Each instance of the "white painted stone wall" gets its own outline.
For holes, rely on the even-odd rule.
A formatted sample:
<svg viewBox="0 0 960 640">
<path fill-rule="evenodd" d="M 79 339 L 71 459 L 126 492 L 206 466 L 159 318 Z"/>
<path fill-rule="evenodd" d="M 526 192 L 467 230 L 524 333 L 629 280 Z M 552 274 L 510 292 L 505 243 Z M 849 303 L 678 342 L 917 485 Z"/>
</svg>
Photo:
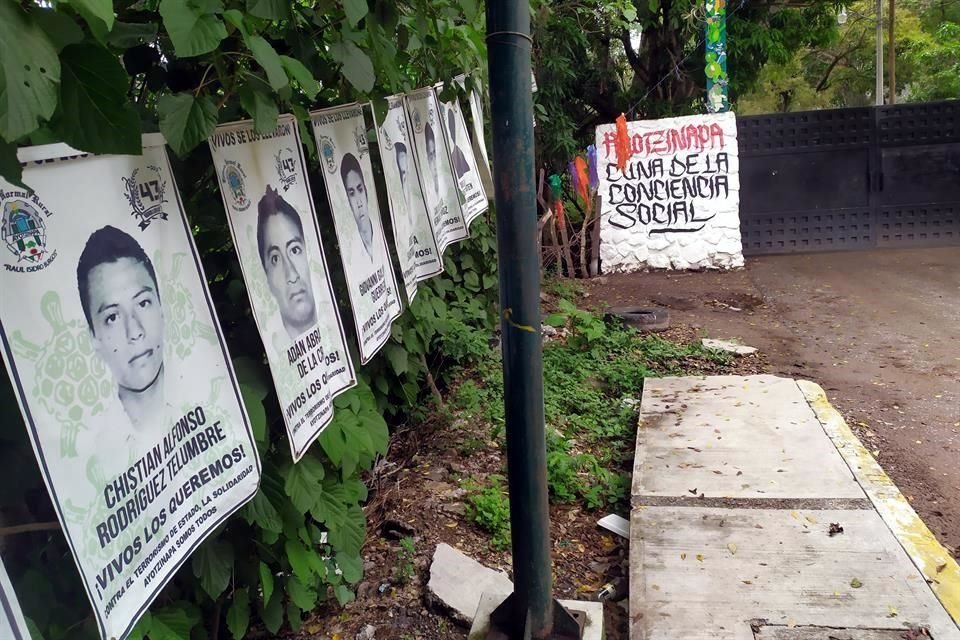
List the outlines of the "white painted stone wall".
<svg viewBox="0 0 960 640">
<path fill-rule="evenodd" d="M 596 141 L 601 207 L 600 249 L 601 269 L 605 272 L 634 271 L 645 268 L 688 269 L 742 267 L 743 262 L 739 212 L 739 162 L 735 116 L 732 112 L 644 121 L 627 122 L 633 154 L 622 171 L 618 168 L 615 148 L 616 124 L 597 126 Z"/>
</svg>

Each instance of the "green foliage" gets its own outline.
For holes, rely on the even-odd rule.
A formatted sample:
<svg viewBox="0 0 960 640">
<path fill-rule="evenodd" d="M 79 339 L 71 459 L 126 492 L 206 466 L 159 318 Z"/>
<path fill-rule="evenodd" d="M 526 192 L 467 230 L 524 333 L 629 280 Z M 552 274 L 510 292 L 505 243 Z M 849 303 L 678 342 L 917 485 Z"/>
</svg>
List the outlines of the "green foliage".
<svg viewBox="0 0 960 640">
<path fill-rule="evenodd" d="M 492 476 L 488 485 L 481 489 L 475 489 L 467 499 L 467 516 L 482 529 L 492 535 L 492 544 L 495 549 L 504 550 L 510 546 L 510 516 L 509 505 L 503 476 Z"/>
<path fill-rule="evenodd" d="M 395 581 L 400 584 L 405 584 L 414 577 L 416 570 L 415 564 L 416 554 L 415 540 L 411 537 L 404 537 L 400 542 L 400 548 L 397 554 L 397 564 L 395 570 Z"/>
</svg>

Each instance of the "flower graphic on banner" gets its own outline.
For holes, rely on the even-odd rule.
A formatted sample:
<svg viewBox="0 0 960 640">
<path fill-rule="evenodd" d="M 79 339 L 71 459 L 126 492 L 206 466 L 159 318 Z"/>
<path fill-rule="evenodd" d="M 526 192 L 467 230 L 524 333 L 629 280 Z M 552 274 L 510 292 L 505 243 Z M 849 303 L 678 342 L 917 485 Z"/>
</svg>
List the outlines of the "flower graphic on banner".
<svg viewBox="0 0 960 640">
<path fill-rule="evenodd" d="M 61 423 L 61 457 L 75 457 L 77 453 L 76 444 L 78 433 L 86 421 L 104 411 L 104 402 L 110 397 L 112 390 L 103 361 L 94 353 L 86 324 L 78 319 L 68 322 L 64 319 L 59 293 L 50 290 L 41 297 L 40 311 L 51 332 L 48 338 L 38 345 L 25 338 L 20 331 L 13 331 L 12 346 L 16 356 L 35 362 L 34 395 L 40 399 L 48 413 Z"/>
<path fill-rule="evenodd" d="M 705 70 L 707 90 L 707 104 L 709 112 L 721 112 L 729 109 L 726 43 L 726 0 L 708 0 L 705 4 L 706 15 L 705 34 Z"/>
</svg>

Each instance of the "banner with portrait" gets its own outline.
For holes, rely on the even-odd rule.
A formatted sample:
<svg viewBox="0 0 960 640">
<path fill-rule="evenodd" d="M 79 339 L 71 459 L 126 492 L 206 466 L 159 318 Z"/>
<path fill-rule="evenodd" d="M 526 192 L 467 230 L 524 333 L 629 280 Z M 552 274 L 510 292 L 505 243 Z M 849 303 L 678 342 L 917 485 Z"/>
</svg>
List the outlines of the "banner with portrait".
<svg viewBox="0 0 960 640">
<path fill-rule="evenodd" d="M 17 597 L 2 561 L 0 561 L 0 638 L 7 640 L 31 640 L 31 635 L 28 629 Z"/>
<path fill-rule="evenodd" d="M 382 122 L 378 123 L 376 128 L 383 172 L 386 185 L 394 237 L 402 271 L 402 277 L 408 299 L 412 302 L 417 292 L 417 283 L 443 272 L 443 265 L 424 200 L 420 176 L 411 146 L 407 117 L 402 96 L 388 97 L 388 110 Z"/>
<path fill-rule="evenodd" d="M 31 193 L 0 180 L 0 291 L 0 331 L 4 359 L 50 496 L 93 608 L 102 638 L 124 638 L 161 590 L 204 539 L 257 492 L 261 466 L 246 411 L 160 134 L 144 135 L 142 156 L 89 156 L 61 144 L 20 149 L 24 181 L 35 191 Z"/>
<path fill-rule="evenodd" d="M 479 80 L 474 78 L 475 88 L 469 92 L 469 101 L 472 124 L 472 141 L 480 179 L 489 199 L 494 197 L 494 188 L 488 151 L 485 140 L 485 124 L 483 110 L 483 88 L 479 84 Z"/>
<path fill-rule="evenodd" d="M 443 129 L 452 169 L 456 180 L 466 224 L 468 228 L 474 219 L 489 209 L 489 202 L 481 180 L 469 135 L 459 101 L 455 94 L 452 100 L 445 102 L 439 99 L 443 84 L 437 85 L 440 122 L 441 128 Z"/>
<path fill-rule="evenodd" d="M 390 338 L 392 321 L 402 312 L 396 280 L 381 220 L 362 106 L 358 103 L 310 113 L 328 199 L 333 219 L 358 338 L 361 363 L 366 364 Z"/>
<path fill-rule="evenodd" d="M 272 132 L 256 134 L 251 120 L 219 126 L 208 140 L 233 239 L 254 317 L 263 343 L 284 419 L 294 460 L 299 460 L 333 418 L 333 398 L 356 384 L 354 368 L 346 346 L 346 338 L 333 291 L 306 172 L 298 126 L 292 115 L 283 115 Z"/>
<path fill-rule="evenodd" d="M 427 87 L 405 95 L 405 100 L 412 131 L 411 135 L 426 202 L 441 256 L 447 247 L 468 237 L 468 231 L 462 211 L 461 193 L 450 163 L 450 157 L 446 148 L 446 137 L 443 131 L 436 96 L 432 87 Z"/>
</svg>

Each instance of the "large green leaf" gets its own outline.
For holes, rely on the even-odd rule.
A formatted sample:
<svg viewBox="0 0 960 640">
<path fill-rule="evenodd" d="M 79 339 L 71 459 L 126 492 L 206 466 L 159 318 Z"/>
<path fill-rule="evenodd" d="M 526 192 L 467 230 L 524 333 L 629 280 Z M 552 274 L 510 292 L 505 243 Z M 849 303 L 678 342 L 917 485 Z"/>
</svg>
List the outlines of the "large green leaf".
<svg viewBox="0 0 960 640">
<path fill-rule="evenodd" d="M 271 502 L 265 491 L 259 491 L 250 503 L 244 507 L 244 515 L 248 521 L 252 522 L 262 529 L 269 531 L 280 533 L 283 529 L 283 524 L 279 513 Z"/>
<path fill-rule="evenodd" d="M 395 374 L 399 376 L 407 372 L 408 368 L 408 355 L 406 350 L 400 345 L 390 343 L 385 345 L 384 352 Z"/>
<path fill-rule="evenodd" d="M 359 554 L 366 535 L 366 518 L 360 506 L 352 505 L 348 509 L 340 527 L 331 530 L 329 537 L 331 545 L 340 553 L 351 554 Z"/>
<path fill-rule="evenodd" d="M 269 603 L 274 590 L 274 576 L 268 565 L 261 561 L 259 564 L 259 574 L 263 600 L 264 603 Z"/>
<path fill-rule="evenodd" d="M 368 5 L 366 0 L 343 0 L 343 5 L 346 16 L 351 27 L 356 27 L 360 20 L 366 16 L 369 10 Z"/>
<path fill-rule="evenodd" d="M 54 113 L 58 100 L 57 86 L 60 81 L 61 68 L 56 50 L 42 29 L 33 22 L 14 0 L 0 0 L 0 105 L 0 138 L 9 141 L 14 141 L 36 129 L 41 120 L 48 120 Z"/>
<path fill-rule="evenodd" d="M 267 74 L 267 78 L 271 86 L 274 90 L 278 90 L 288 85 L 289 81 L 280 58 L 273 46 L 265 39 L 262 36 L 255 35 L 245 38 L 245 42 L 257 61 Z"/>
<path fill-rule="evenodd" d="M 107 39 L 107 43 L 115 47 L 122 49 L 130 48 L 140 44 L 146 43 L 152 40 L 156 37 L 158 30 L 158 26 L 157 22 L 131 23 L 116 21 Z"/>
<path fill-rule="evenodd" d="M 232 603 L 227 613 L 226 620 L 227 626 L 234 640 L 242 640 L 248 630 L 250 619 L 250 607 L 249 594 L 247 589 L 237 589 L 234 593 Z"/>
<path fill-rule="evenodd" d="M 159 9 L 165 28 L 173 43 L 177 56 L 182 58 L 202 55 L 214 50 L 227 35 L 226 27 L 216 14 L 223 6 L 216 2 L 207 2 L 200 6 L 187 0 L 162 0 Z"/>
<path fill-rule="evenodd" d="M 329 528 L 341 526 L 346 516 L 347 505 L 350 501 L 350 496 L 346 487 L 335 479 L 330 479 L 324 482 L 324 491 L 317 503 L 311 511 L 311 515 L 317 520 L 325 524 Z"/>
<path fill-rule="evenodd" d="M 22 167 L 18 159 L 17 152 L 17 145 L 5 142 L 0 138 L 0 177 L 2 177 L 12 184 L 26 189 L 26 185 L 22 181 Z"/>
<path fill-rule="evenodd" d="M 199 617 L 181 606 L 172 606 L 152 612 L 149 635 L 151 640 L 184 640 L 190 638 L 191 629 L 199 623 Z"/>
<path fill-rule="evenodd" d="M 290 3 L 286 0 L 246 0 L 247 10 L 251 15 L 270 20 L 283 20 L 289 17 L 289 7 Z"/>
<path fill-rule="evenodd" d="M 370 439 L 370 447 L 367 452 L 375 455 L 378 454 L 382 455 L 386 454 L 389 443 L 389 429 L 387 424 L 380 413 L 373 411 L 367 411 L 360 417 L 361 427 L 365 429 Z"/>
<path fill-rule="evenodd" d="M 363 576 L 363 562 L 362 557 L 358 554 L 336 553 L 336 562 L 342 573 L 344 580 L 349 583 L 354 584 L 360 581 Z"/>
<path fill-rule="evenodd" d="M 241 106 L 254 119 L 254 128 L 257 133 L 264 134 L 272 131 L 276 128 L 279 115 L 279 110 L 275 101 L 265 92 L 249 83 L 240 88 L 239 95 Z"/>
<path fill-rule="evenodd" d="M 142 152 L 140 118 L 135 108 L 126 98 L 128 77 L 116 56 L 103 47 L 93 44 L 82 43 L 67 46 L 61 53 L 62 63 L 60 110 L 57 120 L 58 128 L 64 141 L 77 149 L 103 154 L 121 154 L 138 155 Z"/>
<path fill-rule="evenodd" d="M 280 58 L 281 62 L 289 77 L 296 82 L 307 97 L 312 100 L 314 99 L 321 89 L 320 85 L 305 65 L 298 60 L 288 56 L 282 55 Z"/>
<path fill-rule="evenodd" d="M 299 540 L 293 539 L 288 539 L 285 543 L 284 548 L 287 558 L 295 575 L 303 581 L 309 581 L 313 576 L 312 564 L 309 555 L 316 552 L 306 548 Z"/>
<path fill-rule="evenodd" d="M 84 34 L 82 28 L 70 16 L 52 9 L 47 10 L 35 10 L 30 13 L 31 18 L 45 33 L 58 52 L 68 45 L 77 43 L 83 40 Z"/>
<path fill-rule="evenodd" d="M 283 623 L 284 619 L 283 596 L 279 591 L 274 593 L 272 598 L 268 600 L 262 611 L 262 619 L 266 628 L 271 634 L 276 635 Z"/>
<path fill-rule="evenodd" d="M 314 507 L 322 494 L 322 487 L 321 483 L 324 477 L 324 469 L 322 464 L 317 458 L 310 456 L 305 456 L 299 463 L 289 466 L 286 473 L 284 487 L 286 493 L 290 498 L 293 504 L 301 513 L 305 513 Z"/>
<path fill-rule="evenodd" d="M 200 546 L 193 556 L 192 561 L 194 575 L 198 578 L 203 589 L 215 601 L 226 588 L 232 573 L 234 562 L 234 555 L 232 547 L 227 543 L 216 540 L 209 540 Z"/>
<path fill-rule="evenodd" d="M 368 93 L 373 89 L 376 78 L 373 65 L 368 55 L 351 41 L 344 41 L 330 44 L 330 52 L 334 59 L 341 63 L 343 75 L 356 89 L 364 93 Z"/>
<path fill-rule="evenodd" d="M 334 587 L 334 594 L 336 598 L 341 606 L 345 605 L 355 600 L 355 594 L 348 586 L 340 584 Z"/>
<path fill-rule="evenodd" d="M 317 595 L 315 589 L 306 586 L 296 576 L 292 576 L 287 580 L 286 591 L 290 601 L 300 609 L 310 611 L 315 606 L 317 599 Z"/>
<path fill-rule="evenodd" d="M 218 110 L 212 99 L 206 96 L 195 97 L 192 93 L 186 92 L 177 94 L 161 96 L 158 101 L 158 109 L 160 117 L 160 129 L 169 145 L 178 155 L 183 156 L 208 138 L 212 133 L 217 123 Z"/>
<path fill-rule="evenodd" d="M 113 28 L 115 19 L 113 11 L 113 4 L 112 0 L 69 0 L 69 4 L 84 18 L 94 33 L 108 33 Z"/>
<path fill-rule="evenodd" d="M 266 414 L 260 394 L 253 387 L 241 383 L 240 388 L 244 403 L 250 422 L 254 437 L 258 444 L 265 444 L 267 439 L 267 421 Z"/>
</svg>

